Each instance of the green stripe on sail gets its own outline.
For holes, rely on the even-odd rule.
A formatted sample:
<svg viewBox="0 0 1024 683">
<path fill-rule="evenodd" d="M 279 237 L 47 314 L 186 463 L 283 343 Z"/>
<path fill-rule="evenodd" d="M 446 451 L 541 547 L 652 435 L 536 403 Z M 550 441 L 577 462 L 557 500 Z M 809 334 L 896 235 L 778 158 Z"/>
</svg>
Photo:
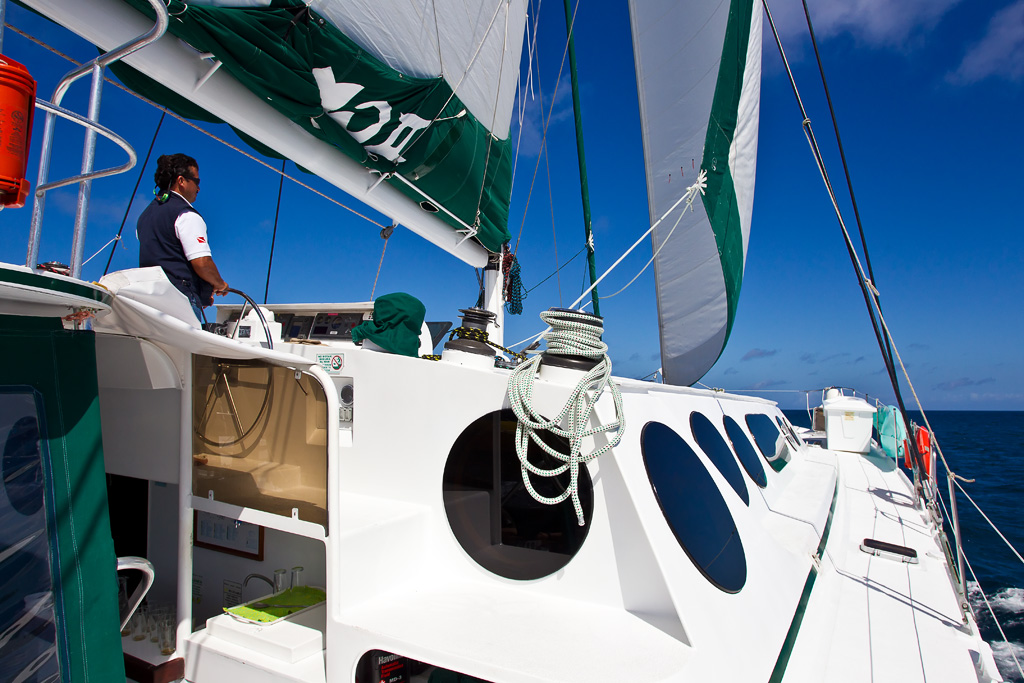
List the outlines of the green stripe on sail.
<svg viewBox="0 0 1024 683">
<path fill-rule="evenodd" d="M 705 142 L 702 166 L 707 172 L 707 190 L 702 200 L 714 233 L 720 257 L 727 299 L 728 315 L 724 347 L 733 326 L 742 281 L 744 260 L 742 231 L 733 179 L 729 167 L 730 148 L 735 134 L 746 63 L 753 6 L 752 0 L 733 0 L 730 7 L 720 66 Z"/>
<path fill-rule="evenodd" d="M 496 251 L 511 238 L 507 228 L 512 176 L 511 141 L 498 139 L 468 111 L 443 78 L 415 78 L 396 71 L 369 54 L 300 0 L 275 0 L 270 7 L 246 8 L 207 7 L 169 0 L 170 32 L 201 52 L 211 53 L 241 84 L 312 135 L 336 147 L 365 167 L 385 173 L 396 172 L 471 227 L 479 221 L 477 239 L 489 250 Z M 387 181 L 418 204 L 425 197 L 394 177 Z M 335 106 L 324 108 L 322 86 L 334 87 Z M 145 0 L 124 0 L 142 12 L 151 15 Z M 462 226 L 442 211 L 436 216 L 458 230 Z"/>
</svg>

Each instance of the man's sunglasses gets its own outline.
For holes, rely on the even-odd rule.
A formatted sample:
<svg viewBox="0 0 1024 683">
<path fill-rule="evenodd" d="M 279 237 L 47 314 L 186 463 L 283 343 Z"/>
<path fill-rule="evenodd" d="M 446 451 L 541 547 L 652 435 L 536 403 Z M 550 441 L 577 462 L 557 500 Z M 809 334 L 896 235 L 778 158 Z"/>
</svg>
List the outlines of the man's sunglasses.
<svg viewBox="0 0 1024 683">
<path fill-rule="evenodd" d="M 200 178 L 193 176 L 189 174 L 183 174 L 180 176 L 195 183 L 198 188 L 200 185 Z"/>
</svg>

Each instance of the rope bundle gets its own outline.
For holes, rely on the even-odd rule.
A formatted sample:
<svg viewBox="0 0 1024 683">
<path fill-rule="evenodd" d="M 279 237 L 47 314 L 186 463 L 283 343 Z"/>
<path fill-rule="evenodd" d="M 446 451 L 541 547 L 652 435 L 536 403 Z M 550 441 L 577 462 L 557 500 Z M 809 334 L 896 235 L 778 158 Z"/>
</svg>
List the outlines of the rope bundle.
<svg viewBox="0 0 1024 683">
<path fill-rule="evenodd" d="M 502 255 L 502 271 L 504 278 L 503 288 L 507 312 L 512 315 L 520 315 L 523 309 L 522 302 L 524 295 L 524 289 L 521 278 L 521 267 L 514 253 L 510 251 L 507 244 L 504 244 Z"/>
<path fill-rule="evenodd" d="M 569 311 L 548 311 L 541 314 L 542 320 L 553 328 L 543 336 L 548 345 L 548 353 L 559 355 L 575 355 L 601 359 L 599 363 L 583 375 L 563 407 L 553 419 L 547 420 L 533 410 L 532 395 L 537 368 L 541 359 L 540 354 L 519 365 L 510 377 L 508 388 L 509 400 L 517 419 L 516 444 L 524 485 L 532 497 L 539 502 L 550 505 L 557 504 L 571 497 L 579 525 L 583 526 L 585 521 L 578 491 L 579 465 L 595 459 L 617 445 L 621 439 L 625 428 L 621 394 L 617 386 L 610 381 L 612 364 L 606 353 L 607 347 L 600 339 L 600 328 L 583 321 L 594 320 L 591 315 Z M 545 477 L 555 477 L 567 471 L 570 477 L 568 488 L 556 497 L 546 497 L 535 491 L 529 474 Z M 615 404 L 616 421 L 591 428 L 587 426 L 596 404 L 606 388 L 610 390 Z M 545 452 L 564 463 L 552 469 L 543 469 L 529 462 L 527 456 L 531 439 Z M 615 432 L 607 444 L 588 454 L 581 453 L 584 438 L 611 431 Z M 547 445 L 538 434 L 545 430 L 570 442 L 569 453 L 563 453 Z M 567 427 L 561 427 L 564 418 Z"/>
</svg>

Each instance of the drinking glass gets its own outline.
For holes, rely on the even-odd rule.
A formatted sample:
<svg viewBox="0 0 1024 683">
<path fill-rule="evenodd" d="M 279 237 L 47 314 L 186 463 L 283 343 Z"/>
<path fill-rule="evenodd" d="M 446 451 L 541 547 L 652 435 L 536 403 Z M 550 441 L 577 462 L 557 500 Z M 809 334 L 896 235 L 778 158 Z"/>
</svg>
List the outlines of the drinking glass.
<svg viewBox="0 0 1024 683">
<path fill-rule="evenodd" d="M 276 569 L 274 572 L 274 594 L 280 594 L 289 588 L 288 581 L 288 572 L 284 569 Z"/>
<path fill-rule="evenodd" d="M 150 605 L 148 612 L 148 624 L 150 639 L 152 643 L 159 643 L 159 628 L 166 614 L 167 610 L 165 605 Z"/>
<path fill-rule="evenodd" d="M 291 570 L 291 588 L 297 588 L 304 585 L 304 567 L 300 566 L 294 566 Z"/>
<path fill-rule="evenodd" d="M 171 655 L 175 653 L 176 622 L 169 613 L 161 619 L 158 629 L 159 643 L 160 650 L 162 655 Z"/>
<path fill-rule="evenodd" d="M 136 641 L 142 641 L 147 637 L 149 628 L 147 609 L 145 605 L 140 605 L 132 617 L 131 626 L 132 639 Z"/>
</svg>

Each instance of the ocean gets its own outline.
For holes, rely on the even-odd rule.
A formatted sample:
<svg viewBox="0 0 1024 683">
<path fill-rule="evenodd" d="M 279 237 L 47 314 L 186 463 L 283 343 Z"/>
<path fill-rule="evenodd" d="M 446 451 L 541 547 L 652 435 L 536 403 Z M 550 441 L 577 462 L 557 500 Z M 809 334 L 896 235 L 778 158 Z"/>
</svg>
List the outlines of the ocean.
<svg viewBox="0 0 1024 683">
<path fill-rule="evenodd" d="M 978 411 L 928 411 L 928 417 L 942 452 L 954 473 L 975 481 L 961 484 L 970 497 L 1020 554 L 1024 555 L 1024 517 L 1019 509 L 1024 500 L 1024 412 Z M 1024 565 L 961 491 L 956 492 L 966 559 L 974 569 L 974 574 L 965 566 L 969 590 L 969 599 L 985 638 L 991 645 L 999 668 L 1006 681 L 1024 682 L 1013 656 L 1024 666 Z M 807 412 L 786 410 L 786 414 L 794 424 L 807 427 L 810 423 Z M 949 510 L 945 469 L 939 464 L 940 489 Z M 923 425 L 920 414 L 910 411 L 910 418 Z M 989 612 L 983 594 L 987 597 L 995 618 Z M 1001 624 L 1005 639 L 996 624 L 996 619 Z"/>
</svg>

